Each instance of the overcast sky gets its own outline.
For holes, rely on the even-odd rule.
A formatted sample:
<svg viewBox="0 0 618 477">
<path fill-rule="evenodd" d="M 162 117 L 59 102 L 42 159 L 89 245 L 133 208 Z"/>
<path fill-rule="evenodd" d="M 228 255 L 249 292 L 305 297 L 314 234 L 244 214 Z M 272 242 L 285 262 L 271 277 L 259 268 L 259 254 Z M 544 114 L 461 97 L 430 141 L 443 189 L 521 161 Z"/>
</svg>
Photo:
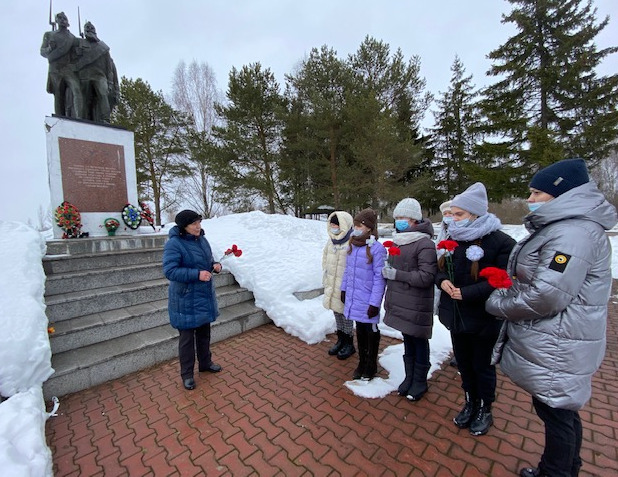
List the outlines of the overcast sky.
<svg viewBox="0 0 618 477">
<path fill-rule="evenodd" d="M 64 11 L 69 19 L 71 32 L 78 34 L 77 8 L 79 4 L 82 24 L 90 20 L 95 26 L 100 39 L 109 44 L 119 75 L 147 80 L 154 89 L 170 94 L 173 71 L 181 60 L 207 62 L 215 72 L 220 90 L 226 90 L 229 69 L 258 61 L 272 70 L 282 86 L 286 74 L 315 47 L 326 45 L 335 49 L 341 58 L 354 53 L 367 34 L 388 43 L 393 51 L 400 47 L 406 59 L 418 54 L 421 60 L 421 73 L 427 81 L 427 90 L 437 95 L 448 88 L 454 56 L 459 55 L 477 87 L 488 83 L 485 73 L 490 65 L 485 56 L 515 33 L 511 25 L 500 24 L 501 15 L 509 11 L 510 4 L 504 0 L 438 0 L 434 1 L 390 0 L 179 0 L 173 2 L 160 0 L 54 0 L 53 13 Z M 13 0 L 3 3 L 4 23 L 0 30 L 1 88 L 2 113 L 0 119 L 4 152 L 0 160 L 0 220 L 25 220 L 36 217 L 39 205 L 49 206 L 44 118 L 53 112 L 53 96 L 45 92 L 48 63 L 39 53 L 43 33 L 49 29 L 49 2 L 45 0 Z M 610 24 L 596 40 L 600 48 L 618 44 L 618 0 L 595 0 L 599 18 L 610 15 Z M 612 74 L 618 72 L 618 55 L 614 55 L 602 64 L 601 74 Z"/>
</svg>

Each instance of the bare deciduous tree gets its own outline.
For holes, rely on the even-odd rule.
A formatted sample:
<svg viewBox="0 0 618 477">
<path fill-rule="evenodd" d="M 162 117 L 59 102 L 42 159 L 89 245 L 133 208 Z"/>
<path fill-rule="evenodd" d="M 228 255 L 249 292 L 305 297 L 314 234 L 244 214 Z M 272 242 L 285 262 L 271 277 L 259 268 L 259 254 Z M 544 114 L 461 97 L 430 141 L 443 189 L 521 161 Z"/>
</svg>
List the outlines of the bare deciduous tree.
<svg viewBox="0 0 618 477">
<path fill-rule="evenodd" d="M 182 60 L 175 70 L 172 89 L 172 102 L 176 108 L 188 114 L 192 119 L 195 132 L 190 136 L 188 145 L 189 155 L 189 166 L 193 172 L 185 180 L 182 196 L 186 202 L 206 217 L 210 217 L 221 212 L 221 206 L 216 201 L 214 181 L 210 172 L 214 140 L 212 134 L 212 128 L 217 124 L 218 118 L 215 112 L 214 103 L 223 101 L 223 95 L 217 88 L 215 73 L 207 63 L 198 63 L 194 61 L 188 65 Z"/>
</svg>

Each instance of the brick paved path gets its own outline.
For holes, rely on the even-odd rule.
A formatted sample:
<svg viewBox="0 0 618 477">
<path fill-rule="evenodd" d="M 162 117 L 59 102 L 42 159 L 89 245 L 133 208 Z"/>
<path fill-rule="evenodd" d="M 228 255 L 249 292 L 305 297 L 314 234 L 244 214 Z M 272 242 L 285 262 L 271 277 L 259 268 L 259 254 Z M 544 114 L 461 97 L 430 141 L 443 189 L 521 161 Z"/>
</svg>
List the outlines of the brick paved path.
<svg viewBox="0 0 618 477">
<path fill-rule="evenodd" d="M 177 360 L 62 398 L 58 416 L 48 419 L 46 437 L 52 450 L 55 476 L 255 476 L 515 476 L 521 466 L 538 463 L 543 441 L 543 428 L 532 408 L 530 396 L 500 374 L 494 413 L 495 425 L 487 436 L 473 437 L 453 425 L 451 420 L 463 402 L 457 370 L 446 365 L 432 376 L 429 393 L 417 404 L 393 394 L 381 399 L 361 399 L 343 386 L 357 364 L 355 357 L 343 362 L 327 355 L 330 342 L 310 346 L 269 324 L 212 346 L 213 356 L 225 368 L 222 373 L 196 376 L 197 389 L 185 391 L 179 378 Z M 605 361 L 594 379 L 592 401 L 580 412 L 584 427 L 583 466 L 580 476 L 617 476 L 618 468 L 618 305 L 611 300 L 608 334 L 608 348 Z M 397 341 L 382 338 L 382 348 Z"/>
</svg>

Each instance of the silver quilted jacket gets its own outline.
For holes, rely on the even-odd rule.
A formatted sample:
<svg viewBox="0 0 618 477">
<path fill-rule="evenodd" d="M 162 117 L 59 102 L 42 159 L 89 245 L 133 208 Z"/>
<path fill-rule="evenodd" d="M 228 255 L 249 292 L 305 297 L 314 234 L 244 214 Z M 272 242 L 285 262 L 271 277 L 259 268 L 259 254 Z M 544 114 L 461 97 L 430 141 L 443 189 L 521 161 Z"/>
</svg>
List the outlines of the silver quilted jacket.
<svg viewBox="0 0 618 477">
<path fill-rule="evenodd" d="M 509 258 L 508 271 L 514 278 L 512 287 L 507 290 L 495 290 L 486 303 L 486 310 L 495 316 L 506 320 L 499 340 L 494 350 L 494 360 L 511 379 L 515 383 L 549 406 L 555 408 L 577 410 L 584 406 L 591 396 L 591 378 L 600 365 L 605 354 L 607 307 L 612 285 L 611 262 L 611 247 L 605 231 L 612 228 L 618 221 L 616 210 L 604 197 L 592 181 L 573 189 L 548 202 L 524 219 L 530 235 L 515 246 Z"/>
</svg>

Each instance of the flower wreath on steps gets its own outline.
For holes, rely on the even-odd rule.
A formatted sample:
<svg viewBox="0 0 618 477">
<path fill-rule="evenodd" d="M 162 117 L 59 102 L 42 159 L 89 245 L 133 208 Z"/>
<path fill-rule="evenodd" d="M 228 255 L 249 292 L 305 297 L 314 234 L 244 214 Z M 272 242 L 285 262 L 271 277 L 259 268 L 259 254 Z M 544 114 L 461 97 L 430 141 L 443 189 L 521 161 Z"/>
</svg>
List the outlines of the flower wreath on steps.
<svg viewBox="0 0 618 477">
<path fill-rule="evenodd" d="M 138 228 L 142 221 L 141 210 L 131 204 L 126 204 L 122 211 L 122 217 L 123 221 L 130 229 L 135 230 Z"/>
</svg>

